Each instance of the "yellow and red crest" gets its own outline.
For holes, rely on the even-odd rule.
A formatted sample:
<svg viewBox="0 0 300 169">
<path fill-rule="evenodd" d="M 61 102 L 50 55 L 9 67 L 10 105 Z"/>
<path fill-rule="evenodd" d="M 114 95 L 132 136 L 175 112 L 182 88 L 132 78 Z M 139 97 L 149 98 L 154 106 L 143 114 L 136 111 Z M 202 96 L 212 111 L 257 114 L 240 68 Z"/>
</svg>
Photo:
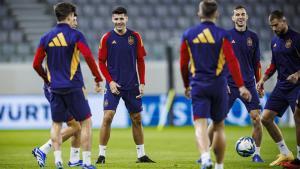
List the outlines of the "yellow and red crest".
<svg viewBox="0 0 300 169">
<path fill-rule="evenodd" d="M 133 36 L 129 36 L 128 39 L 128 43 L 129 45 L 133 45 L 134 43 L 134 37 Z"/>
<path fill-rule="evenodd" d="M 286 49 L 287 48 L 290 48 L 292 45 L 292 40 L 290 39 L 288 39 L 285 44 Z"/>
</svg>

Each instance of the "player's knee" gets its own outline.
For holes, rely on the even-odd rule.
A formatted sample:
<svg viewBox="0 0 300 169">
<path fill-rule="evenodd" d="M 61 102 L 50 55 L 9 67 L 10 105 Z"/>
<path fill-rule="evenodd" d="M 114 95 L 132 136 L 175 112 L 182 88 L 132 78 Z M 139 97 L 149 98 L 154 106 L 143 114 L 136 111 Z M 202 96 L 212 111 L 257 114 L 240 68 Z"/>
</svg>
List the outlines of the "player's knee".
<svg viewBox="0 0 300 169">
<path fill-rule="evenodd" d="M 272 122 L 273 124 L 273 119 L 268 118 L 264 117 L 263 118 L 262 116 L 261 121 L 264 126 L 267 126 L 271 124 Z"/>
<path fill-rule="evenodd" d="M 141 117 L 140 113 L 136 114 L 131 115 L 132 123 L 137 126 L 141 125 L 142 123 Z"/>
<path fill-rule="evenodd" d="M 254 125 L 255 124 L 256 124 L 260 122 L 261 120 L 261 119 L 258 113 L 252 113 L 251 115 L 251 119 Z"/>
<path fill-rule="evenodd" d="M 108 115 L 105 115 L 103 119 L 103 125 L 110 125 L 112 123 L 113 117 Z"/>
<path fill-rule="evenodd" d="M 66 124 L 74 130 L 74 132 L 80 131 L 81 130 L 81 126 L 80 123 L 74 120 L 71 121 Z"/>
<path fill-rule="evenodd" d="M 81 127 L 80 123 L 77 122 L 75 123 L 74 124 L 72 127 L 75 132 L 77 132 L 81 131 Z"/>
</svg>

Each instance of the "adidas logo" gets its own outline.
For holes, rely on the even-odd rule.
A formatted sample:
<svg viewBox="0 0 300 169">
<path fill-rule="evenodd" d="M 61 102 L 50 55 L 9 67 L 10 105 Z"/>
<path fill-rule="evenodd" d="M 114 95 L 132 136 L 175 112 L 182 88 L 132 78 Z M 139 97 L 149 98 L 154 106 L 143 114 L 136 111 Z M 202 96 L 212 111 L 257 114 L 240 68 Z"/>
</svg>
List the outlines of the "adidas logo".
<svg viewBox="0 0 300 169">
<path fill-rule="evenodd" d="M 205 43 L 214 44 L 215 42 L 215 41 L 209 29 L 207 28 L 203 30 L 204 31 L 199 34 L 198 35 L 197 37 L 193 39 L 193 43 L 196 44 L 201 43 Z"/>
<path fill-rule="evenodd" d="M 48 45 L 50 47 L 57 47 L 68 46 L 66 41 L 62 32 L 60 33 L 58 33 L 52 40 Z"/>
<path fill-rule="evenodd" d="M 114 40 L 113 39 L 112 44 L 116 44 L 118 43 Z"/>
<path fill-rule="evenodd" d="M 232 40 L 231 43 L 234 44 L 236 43 L 235 40 Z"/>
</svg>

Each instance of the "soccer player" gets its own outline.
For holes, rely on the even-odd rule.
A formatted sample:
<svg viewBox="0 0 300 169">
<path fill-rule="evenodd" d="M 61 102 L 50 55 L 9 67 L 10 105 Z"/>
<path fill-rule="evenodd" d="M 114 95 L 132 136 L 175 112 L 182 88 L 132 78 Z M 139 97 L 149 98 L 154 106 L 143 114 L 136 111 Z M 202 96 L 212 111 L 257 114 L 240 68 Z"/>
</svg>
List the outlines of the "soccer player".
<svg viewBox="0 0 300 169">
<path fill-rule="evenodd" d="M 238 62 L 234 54 L 230 40 L 229 35 L 225 30 L 218 27 L 215 24 L 218 14 L 216 0 L 203 0 L 199 5 L 198 15 L 200 18 L 201 24 L 197 25 L 186 30 L 183 35 L 180 53 L 180 67 L 185 89 L 185 95 L 192 98 L 193 114 L 195 130 L 195 134 L 199 151 L 201 154 L 201 169 L 211 169 L 213 164 L 212 163 L 209 150 L 209 140 L 207 128 L 207 118 L 211 118 L 213 122 L 212 126 L 214 134 L 214 142 L 213 147 L 216 158 L 215 169 L 224 169 L 223 162 L 226 144 L 225 142 L 224 123 L 228 108 L 227 104 L 228 101 L 226 73 L 223 68 L 226 62 L 242 97 L 247 101 L 251 101 L 251 95 L 244 85 Z M 190 65 L 191 76 L 189 79 L 189 63 Z"/>
<path fill-rule="evenodd" d="M 64 121 L 66 122 L 68 127 L 61 130 L 62 137 L 62 141 L 64 142 L 70 138 L 71 137 L 72 137 L 71 144 L 70 155 L 70 159 L 68 163 L 68 166 L 73 167 L 82 165 L 82 160 L 80 160 L 80 138 L 81 128 L 80 123 L 76 121 L 72 115 L 68 112 L 67 113 L 66 117 Z M 52 147 L 52 142 L 50 138 L 45 144 L 38 148 L 38 147 L 33 149 L 32 153 L 36 159 L 40 167 L 44 167 L 45 166 L 46 156 L 48 154 Z M 50 103 L 51 94 L 51 90 L 49 86 L 46 84 L 44 84 L 44 94 L 49 103 Z M 71 22 L 71 27 L 75 29 L 78 25 L 77 18 L 77 14 L 75 13 L 74 19 L 72 23 Z"/>
<path fill-rule="evenodd" d="M 262 118 L 262 122 L 263 124 L 274 141 L 278 146 L 280 153 L 277 159 L 270 164 L 270 166 L 280 165 L 281 162 L 295 159 L 293 155 L 286 145 L 280 130 L 274 120 L 275 116 L 281 117 L 289 105 L 294 113 L 297 98 L 297 94 L 300 88 L 300 84 L 298 81 L 296 84 L 292 83 L 287 80 L 288 76 L 300 70 L 300 34 L 291 29 L 288 25 L 286 19 L 282 11 L 274 10 L 269 16 L 269 23 L 276 36 L 273 37 L 271 44 L 272 56 L 272 60 L 270 65 L 266 71 L 263 78 L 258 82 L 257 87 L 258 92 L 262 92 L 264 83 L 277 71 L 278 75 L 276 85 L 268 99 L 263 111 Z"/>
<path fill-rule="evenodd" d="M 232 21 L 234 22 L 234 28 L 228 31 L 232 39 L 231 41 L 233 48 L 235 54 L 239 62 L 244 82 L 246 87 L 250 92 L 252 96 L 251 102 L 248 102 L 244 99 L 239 96 L 239 92 L 237 87 L 231 75 L 228 76 L 229 96 L 229 109 L 231 108 L 235 100 L 238 98 L 243 102 L 247 109 L 250 114 L 251 119 L 253 126 L 252 136 L 256 144 L 255 152 L 252 158 L 252 162 L 264 162 L 260 156 L 260 148 L 262 137 L 262 125 L 260 117 L 260 102 L 258 94 L 256 89 L 255 82 L 259 82 L 261 74 L 260 56 L 259 41 L 257 36 L 255 32 L 250 31 L 247 27 L 247 23 L 248 17 L 245 7 L 238 5 L 233 11 Z"/>
<path fill-rule="evenodd" d="M 293 161 L 285 162 L 286 163 L 281 163 L 282 166 L 291 169 L 299 169 L 300 167 L 300 91 L 299 89 L 297 99 L 294 116 L 296 129 L 296 133 L 297 147 L 297 156 Z M 299 71 L 291 75 L 287 78 L 287 80 L 293 83 L 298 83 L 298 82 L 300 78 L 300 69 Z"/>
<path fill-rule="evenodd" d="M 114 29 L 104 34 L 100 42 L 99 49 L 99 63 L 100 69 L 106 80 L 106 86 L 107 90 L 104 96 L 104 113 L 102 125 L 100 131 L 99 157 L 96 163 L 101 164 L 105 163 L 106 151 L 106 147 L 110 137 L 111 124 L 121 97 L 124 101 L 127 109 L 130 115 L 132 126 L 132 132 L 134 141 L 136 145 L 137 155 L 137 162 L 143 163 L 154 162 L 146 155 L 144 147 L 144 140 L 141 117 L 142 106 L 142 102 L 141 98 L 144 94 L 145 76 L 145 66 L 144 57 L 146 56 L 146 52 L 140 34 L 127 28 L 126 25 L 128 20 L 127 11 L 124 7 L 117 7 L 112 12 L 112 21 L 114 25 Z"/>
<path fill-rule="evenodd" d="M 43 79 L 46 84 L 50 85 L 51 91 L 50 108 L 51 106 L 52 119 L 51 138 L 54 150 L 55 163 L 56 167 L 60 169 L 63 168 L 61 150 L 60 150 L 62 139 L 61 131 L 62 123 L 65 119 L 66 111 L 68 110 L 76 120 L 81 122 L 81 141 L 83 161 L 83 169 L 92 169 L 96 168 L 91 163 L 91 129 L 92 125 L 91 118 L 91 114 L 88 102 L 85 96 L 85 89 L 79 61 L 79 54 L 82 53 L 95 79 L 96 85 L 96 91 L 100 91 L 101 87 L 100 83 L 102 80 L 97 66 L 90 50 L 82 33 L 70 27 L 74 19 L 74 15 L 76 12 L 76 6 L 71 3 L 65 2 L 55 4 L 54 9 L 57 20 L 57 25 L 42 37 L 34 58 L 33 65 L 34 68 Z M 47 54 L 46 64 L 47 74 L 42 66 L 42 62 Z"/>
</svg>

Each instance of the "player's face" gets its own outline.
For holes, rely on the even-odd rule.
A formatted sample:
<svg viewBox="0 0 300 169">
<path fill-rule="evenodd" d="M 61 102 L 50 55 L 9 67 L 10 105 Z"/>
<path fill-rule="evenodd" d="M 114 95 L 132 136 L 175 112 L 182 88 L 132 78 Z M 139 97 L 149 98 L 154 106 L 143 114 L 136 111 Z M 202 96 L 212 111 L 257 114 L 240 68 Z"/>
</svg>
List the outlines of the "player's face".
<svg viewBox="0 0 300 169">
<path fill-rule="evenodd" d="M 277 18 L 273 19 L 274 20 L 270 21 L 269 22 L 271 28 L 274 32 L 275 33 L 278 35 L 284 34 L 286 30 L 286 21 L 283 19 L 275 19 Z"/>
<path fill-rule="evenodd" d="M 75 29 L 76 27 L 77 29 L 78 24 L 77 20 L 77 16 L 74 16 L 74 19 L 72 23 L 71 22 L 71 27 Z"/>
<path fill-rule="evenodd" d="M 128 20 L 128 16 L 127 16 L 124 14 L 113 14 L 112 17 L 112 21 L 116 30 L 120 32 L 121 32 L 126 29 L 126 25 Z"/>
<path fill-rule="evenodd" d="M 243 8 L 239 9 L 237 9 L 233 11 L 233 14 L 232 19 L 236 26 L 241 27 L 242 27 L 246 26 L 248 18 L 248 16 L 246 10 Z"/>
</svg>

